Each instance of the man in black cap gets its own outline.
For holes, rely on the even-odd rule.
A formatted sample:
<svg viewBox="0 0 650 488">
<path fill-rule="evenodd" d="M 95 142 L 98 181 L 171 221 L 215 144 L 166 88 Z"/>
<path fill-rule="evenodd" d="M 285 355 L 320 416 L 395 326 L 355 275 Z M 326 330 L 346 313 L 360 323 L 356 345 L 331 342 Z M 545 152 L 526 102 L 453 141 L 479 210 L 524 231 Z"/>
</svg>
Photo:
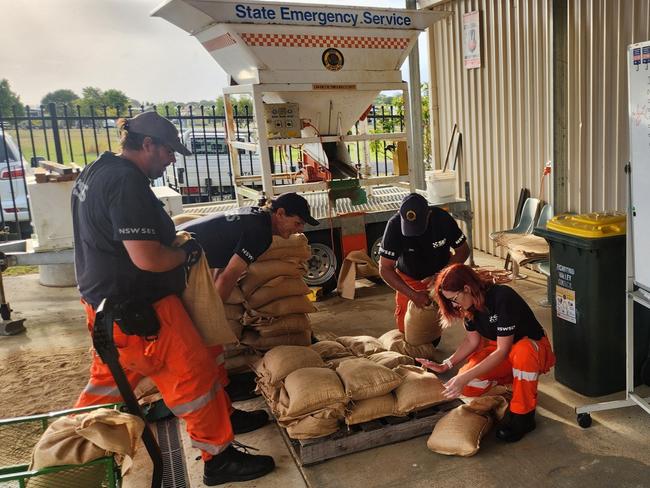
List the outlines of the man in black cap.
<svg viewBox="0 0 650 488">
<path fill-rule="evenodd" d="M 234 448 L 232 427 L 229 418 L 229 402 L 219 378 L 219 370 L 181 302 L 180 296 L 185 286 L 185 270 L 197 262 L 202 252 L 197 240 L 191 239 L 180 247 L 171 247 L 176 235 L 175 226 L 150 188 L 149 180 L 160 177 L 167 166 L 175 161 L 175 152 L 187 155 L 192 154 L 179 140 L 177 129 L 170 121 L 153 112 L 146 112 L 129 119 L 119 119 L 121 153 L 106 152 L 82 171 L 73 188 L 71 200 L 74 232 L 76 277 L 86 313 L 88 329 L 93 331 L 96 309 L 105 298 L 116 304 L 135 308 L 150 318 L 147 331 L 128 328 L 122 322 L 113 326 L 114 341 L 119 350 L 119 358 L 132 389 L 144 377 L 150 377 L 158 388 L 166 404 L 175 415 L 183 419 L 193 446 L 201 450 L 204 463 L 204 483 L 210 486 L 227 482 L 255 479 L 272 471 L 275 465 L 272 457 L 251 455 Z M 108 367 L 94 353 L 89 380 L 75 407 L 120 402 L 121 397 Z"/>
<path fill-rule="evenodd" d="M 227 300 L 239 279 L 248 267 L 252 263 L 270 247 L 274 234 L 287 239 L 291 234 L 303 232 L 306 224 L 315 226 L 320 223 L 311 216 L 309 204 L 306 199 L 295 193 L 285 193 L 261 207 L 245 207 L 223 214 L 213 214 L 179 225 L 177 229 L 190 232 L 203 248 L 209 265 L 215 278 L 215 285 L 222 299 Z M 235 433 L 251 432 L 267 424 L 268 417 L 264 409 L 250 412 L 233 409 L 230 419 Z M 253 397 L 252 391 L 255 387 L 254 383 L 240 380 L 229 384 L 227 391 L 232 400 L 242 400 Z M 211 348 L 220 366 L 221 377 L 228 382 L 221 346 Z"/>
<path fill-rule="evenodd" d="M 446 211 L 428 204 L 427 200 L 420 194 L 412 193 L 403 198 L 399 212 L 390 219 L 386 226 L 380 250 L 380 274 L 384 281 L 396 291 L 396 305 L 395 314 L 397 328 L 404 333 L 404 319 L 409 301 L 413 301 L 416 306 L 423 307 L 432 302 L 426 289 L 436 274 L 448 264 L 462 263 L 468 258 L 470 251 L 464 235 L 453 218 Z"/>
</svg>

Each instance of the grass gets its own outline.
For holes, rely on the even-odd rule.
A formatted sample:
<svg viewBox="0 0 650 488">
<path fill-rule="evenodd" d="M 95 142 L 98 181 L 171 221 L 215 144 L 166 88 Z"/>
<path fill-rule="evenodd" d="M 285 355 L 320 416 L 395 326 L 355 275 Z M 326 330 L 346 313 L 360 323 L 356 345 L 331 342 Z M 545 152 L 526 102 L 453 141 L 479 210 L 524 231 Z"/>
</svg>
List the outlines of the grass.
<svg viewBox="0 0 650 488">
<path fill-rule="evenodd" d="M 39 271 L 37 266 L 33 266 L 18 266 L 10 267 L 2 273 L 4 277 L 9 276 L 19 276 L 36 273 Z"/>
</svg>

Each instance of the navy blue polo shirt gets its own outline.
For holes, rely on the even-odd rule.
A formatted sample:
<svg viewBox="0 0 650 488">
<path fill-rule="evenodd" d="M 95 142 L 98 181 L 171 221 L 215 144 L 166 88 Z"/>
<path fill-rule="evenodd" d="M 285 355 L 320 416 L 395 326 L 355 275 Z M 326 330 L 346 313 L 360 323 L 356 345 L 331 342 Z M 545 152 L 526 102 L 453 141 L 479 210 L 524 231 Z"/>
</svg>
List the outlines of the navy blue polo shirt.
<svg viewBox="0 0 650 488">
<path fill-rule="evenodd" d="M 397 261 L 397 269 L 413 279 L 423 279 L 437 273 L 449 263 L 450 249 L 460 247 L 467 239 L 454 219 L 444 210 L 437 207 L 430 207 L 430 213 L 426 231 L 422 235 L 409 237 L 403 235 L 401 231 L 401 222 L 399 213 L 393 216 L 387 223 L 379 253 L 385 258 Z"/>
<path fill-rule="evenodd" d="M 178 229 L 193 233 L 195 238 L 202 246 L 210 267 L 220 269 L 225 268 L 233 255 L 239 255 L 248 265 L 253 262 L 270 247 L 272 240 L 272 225 L 270 211 L 257 207 L 244 207 L 221 214 L 213 214 L 179 225 Z"/>
<path fill-rule="evenodd" d="M 143 172 L 131 162 L 112 153 L 106 152 L 83 170 L 75 183 L 71 197 L 75 248 L 75 264 L 77 281 L 82 298 L 94 307 L 98 306 L 103 298 L 135 298 L 153 302 L 171 294 L 181 294 L 185 285 L 185 274 L 182 266 L 168 272 L 156 273 L 141 270 L 133 264 L 122 242 L 128 240 L 157 241 L 167 246 L 172 245 L 176 232 L 173 222 L 150 188 L 149 180 Z"/>
</svg>

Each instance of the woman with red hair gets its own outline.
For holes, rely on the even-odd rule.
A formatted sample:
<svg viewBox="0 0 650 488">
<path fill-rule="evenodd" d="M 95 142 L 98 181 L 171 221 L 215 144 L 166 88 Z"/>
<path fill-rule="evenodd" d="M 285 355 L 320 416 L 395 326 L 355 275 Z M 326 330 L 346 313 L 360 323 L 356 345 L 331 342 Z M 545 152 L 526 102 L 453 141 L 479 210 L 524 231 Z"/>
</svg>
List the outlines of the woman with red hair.
<svg viewBox="0 0 650 488">
<path fill-rule="evenodd" d="M 462 395 L 469 396 L 480 396 L 495 385 L 513 383 L 513 392 L 508 419 L 497 431 L 497 438 L 509 442 L 516 442 L 535 428 L 538 375 L 548 372 L 555 363 L 555 356 L 544 330 L 525 301 L 510 287 L 503 285 L 494 285 L 482 279 L 471 267 L 461 264 L 454 264 L 442 270 L 437 276 L 432 293 L 439 304 L 441 314 L 447 322 L 457 318 L 465 319 L 466 336 L 454 353 L 441 363 L 426 363 L 428 367 L 439 373 L 449 370 L 467 358 L 466 364 L 461 367 L 457 375 L 445 384 L 445 396 L 452 398 Z"/>
</svg>

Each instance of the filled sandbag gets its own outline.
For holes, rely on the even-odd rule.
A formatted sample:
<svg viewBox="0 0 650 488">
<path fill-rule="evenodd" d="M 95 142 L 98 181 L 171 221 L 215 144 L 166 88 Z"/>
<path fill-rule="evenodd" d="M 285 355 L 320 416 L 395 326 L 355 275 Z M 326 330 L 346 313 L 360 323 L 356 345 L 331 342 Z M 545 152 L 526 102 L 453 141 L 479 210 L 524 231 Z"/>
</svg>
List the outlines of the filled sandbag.
<svg viewBox="0 0 650 488">
<path fill-rule="evenodd" d="M 426 344 L 419 346 L 415 346 L 405 343 L 404 336 L 398 329 L 392 329 L 378 338 L 384 349 L 406 355 L 413 358 L 423 358 L 435 360 L 439 354 L 436 349 L 432 344 Z"/>
<path fill-rule="evenodd" d="M 368 359 L 390 369 L 393 369 L 402 364 L 407 365 L 414 365 L 415 363 L 414 359 L 409 356 L 401 354 L 395 351 L 386 351 L 369 355 Z"/>
<path fill-rule="evenodd" d="M 468 404 L 459 406 L 451 411 L 437 422 L 427 442 L 427 447 L 434 452 L 447 455 L 471 456 L 478 452 L 481 440 L 495 422 L 503 418 L 508 405 L 506 400 L 499 396 L 477 398 Z"/>
<path fill-rule="evenodd" d="M 239 287 L 240 286 L 235 286 L 228 297 L 225 301 L 224 304 L 235 305 L 242 304 L 245 300 L 243 293 Z"/>
<path fill-rule="evenodd" d="M 247 269 L 245 276 L 239 281 L 240 287 L 245 297 L 249 297 L 257 289 L 272 279 L 281 276 L 301 277 L 305 271 L 304 265 L 299 260 L 275 260 L 261 261 L 257 261 L 251 264 Z"/>
<path fill-rule="evenodd" d="M 319 353 L 320 356 L 325 360 L 336 358 L 351 356 L 351 351 L 342 344 L 336 341 L 323 340 L 311 345 L 312 349 Z"/>
<path fill-rule="evenodd" d="M 349 356 L 344 356 L 330 359 L 326 361 L 326 365 L 330 368 L 334 370 L 336 370 L 340 364 L 346 361 L 359 358 L 355 355 L 350 354 Z"/>
<path fill-rule="evenodd" d="M 243 331 L 243 324 L 238 320 L 227 319 L 228 324 L 230 327 L 233 333 L 237 338 L 237 339 L 241 339 Z"/>
<path fill-rule="evenodd" d="M 248 350 L 247 351 L 243 351 L 237 355 L 225 358 L 224 363 L 225 367 L 229 374 L 233 374 L 251 371 L 253 364 L 259 360 L 259 356 L 252 351 Z"/>
<path fill-rule="evenodd" d="M 278 317 L 291 314 L 306 313 L 312 313 L 318 311 L 306 296 L 288 296 L 271 302 L 255 310 L 249 310 L 250 315 L 256 316 Z"/>
<path fill-rule="evenodd" d="M 255 354 L 255 351 L 251 348 L 247 346 L 240 343 L 241 344 L 229 344 L 224 346 L 224 358 L 229 358 L 244 354 Z"/>
<path fill-rule="evenodd" d="M 311 325 L 309 317 L 307 314 L 291 314 L 278 317 L 274 317 L 270 322 L 257 326 L 253 326 L 254 330 L 262 337 L 275 337 L 284 335 L 300 333 L 311 329 Z"/>
<path fill-rule="evenodd" d="M 390 392 L 400 385 L 403 378 L 391 370 L 366 358 L 358 358 L 353 360 L 343 362 L 337 367 L 336 372 L 339 376 L 344 386 L 346 395 L 353 401 L 361 400 L 384 395 Z"/>
<path fill-rule="evenodd" d="M 282 421 L 277 422 L 282 426 L 286 428 L 287 433 L 291 439 L 309 439 L 323 437 L 334 433 L 339 430 L 340 420 L 344 418 L 344 414 L 345 408 L 341 403 L 333 407 L 328 407 L 302 417 L 298 419 L 282 422 Z"/>
<path fill-rule="evenodd" d="M 187 283 L 181 297 L 184 307 L 201 336 L 205 345 L 210 346 L 232 343 L 239 341 L 228 325 L 224 306 L 212 279 L 205 254 L 202 254 L 199 261 L 191 267 L 187 279 Z"/>
<path fill-rule="evenodd" d="M 401 365 L 394 369 L 395 373 L 402 377 L 402 382 L 394 391 L 396 402 L 395 411 L 399 414 L 405 414 L 450 401 L 443 396 L 444 387 L 442 383 L 435 374 L 416 366 Z"/>
<path fill-rule="evenodd" d="M 244 311 L 243 305 L 239 304 L 225 304 L 224 306 L 225 314 L 228 320 L 240 320 L 243 315 Z"/>
<path fill-rule="evenodd" d="M 338 337 L 336 340 L 352 351 L 354 353 L 360 356 L 367 356 L 375 353 L 384 351 L 385 349 L 376 337 L 360 335 L 362 336 L 346 336 Z"/>
<path fill-rule="evenodd" d="M 280 276 L 272 279 L 256 290 L 247 300 L 248 308 L 255 310 L 278 299 L 291 296 L 303 296 L 309 294 L 310 290 L 307 284 L 299 277 L 290 277 Z"/>
<path fill-rule="evenodd" d="M 279 236 L 273 236 L 273 240 L 271 245 L 256 261 L 264 261 L 276 259 L 281 260 L 289 258 L 296 258 L 305 261 L 311 258 L 311 249 L 305 234 L 292 234 L 289 238 L 285 239 Z"/>
<path fill-rule="evenodd" d="M 412 346 L 419 346 L 431 343 L 441 335 L 442 329 L 438 305 L 435 301 L 430 305 L 422 308 L 418 307 L 411 301 L 409 300 L 404 321 L 404 339 L 406 343 Z"/>
<path fill-rule="evenodd" d="M 260 336 L 256 331 L 250 330 L 245 330 L 242 335 L 241 342 L 251 347 L 256 350 L 262 351 L 266 351 L 280 345 L 309 346 L 311 343 L 311 330 L 307 330 L 295 333 L 266 337 Z"/>
<path fill-rule="evenodd" d="M 395 404 L 395 398 L 392 392 L 384 395 L 354 402 L 350 410 L 346 411 L 345 419 L 346 425 L 353 425 L 392 415 L 394 414 Z"/>
<path fill-rule="evenodd" d="M 310 367 L 296 370 L 289 374 L 284 380 L 277 407 L 281 420 L 287 420 L 320 410 L 326 407 L 347 404 L 347 398 L 340 379 L 337 373 L 327 368 Z"/>
<path fill-rule="evenodd" d="M 275 385 L 284 379 L 289 374 L 298 369 L 312 367 L 326 367 L 319 354 L 308 347 L 294 346 L 276 346 L 265 354 L 257 369 L 258 375 L 264 379 L 268 384 Z"/>
</svg>

